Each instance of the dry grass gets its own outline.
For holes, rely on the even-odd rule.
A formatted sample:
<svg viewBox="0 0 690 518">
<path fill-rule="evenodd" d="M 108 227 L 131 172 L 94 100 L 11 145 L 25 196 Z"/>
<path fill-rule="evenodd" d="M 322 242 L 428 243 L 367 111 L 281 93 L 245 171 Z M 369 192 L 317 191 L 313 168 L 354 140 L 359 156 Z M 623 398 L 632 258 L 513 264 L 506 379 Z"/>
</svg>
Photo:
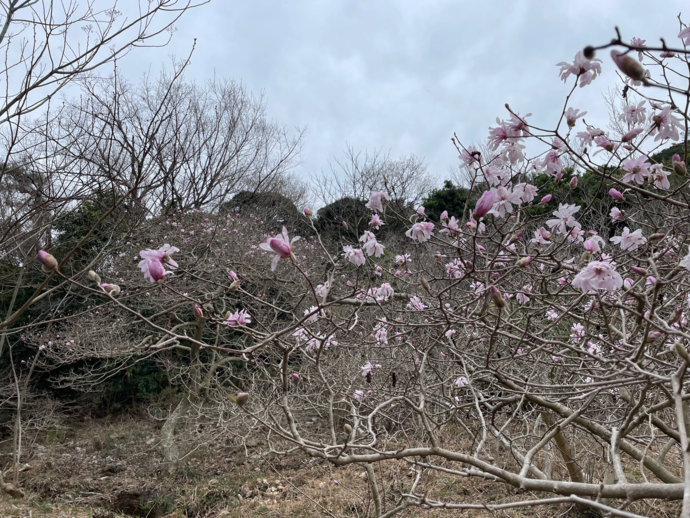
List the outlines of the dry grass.
<svg viewBox="0 0 690 518">
<path fill-rule="evenodd" d="M 367 478 L 363 469 L 356 466 L 340 468 L 298 455 L 285 458 L 246 456 L 243 448 L 231 443 L 220 443 L 196 450 L 173 476 L 167 474 L 160 455 L 158 428 L 145 420 L 124 419 L 111 423 L 95 422 L 74 424 L 68 433 L 49 433 L 40 437 L 30 449 L 28 460 L 31 468 L 22 474 L 21 486 L 30 493 L 23 502 L 12 501 L 6 496 L 0 497 L 0 516 L 78 518 L 115 518 L 121 516 L 228 518 L 259 516 L 275 518 L 329 516 L 343 518 L 373 516 L 373 504 L 369 496 Z M 427 477 L 420 489 L 430 497 L 452 502 L 492 504 L 517 500 L 544 498 L 543 494 L 518 493 L 514 488 L 478 479 L 469 479 L 436 473 Z M 387 508 L 396 502 L 401 491 L 410 487 L 409 466 L 403 462 L 392 462 L 375 466 L 376 477 Z M 680 508 L 676 502 L 634 503 L 629 509 L 642 515 L 663 518 L 677 516 Z M 577 516 L 567 505 L 550 507 L 514 509 L 507 515 L 514 517 Z M 497 516 L 487 511 L 448 511 L 411 508 L 399 516 Z M 630 465 L 630 470 L 633 480 L 635 467 Z"/>
</svg>

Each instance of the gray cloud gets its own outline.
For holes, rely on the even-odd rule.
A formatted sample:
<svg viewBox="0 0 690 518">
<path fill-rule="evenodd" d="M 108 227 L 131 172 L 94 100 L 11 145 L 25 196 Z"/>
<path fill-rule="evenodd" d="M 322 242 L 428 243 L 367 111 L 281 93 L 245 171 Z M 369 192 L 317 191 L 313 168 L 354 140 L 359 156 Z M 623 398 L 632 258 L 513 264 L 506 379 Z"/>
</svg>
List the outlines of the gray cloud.
<svg viewBox="0 0 690 518">
<path fill-rule="evenodd" d="M 570 61 L 584 45 L 604 43 L 613 37 L 615 24 L 620 27 L 626 40 L 635 35 L 655 44 L 662 35 L 670 42 L 679 31 L 676 17 L 685 3 L 679 0 L 652 3 L 640 0 L 515 1 L 383 0 L 364 2 L 353 0 L 230 1 L 216 0 L 185 15 L 170 47 L 134 53 L 123 65 L 132 76 L 157 65 L 169 54 L 186 55 L 194 37 L 199 42 L 187 77 L 200 81 L 215 75 L 243 81 L 252 92 L 265 91 L 270 115 L 284 124 L 308 128 L 300 174 L 320 170 L 349 143 L 358 149 L 382 147 L 396 155 L 413 153 L 425 157 L 432 172 L 442 178 L 457 161 L 450 139 L 454 131 L 466 144 L 482 140 L 497 116 L 506 117 L 505 102 L 521 113 L 534 112 L 533 121 L 548 126 L 554 123 L 569 88 L 558 79 L 557 61 Z M 606 124 L 601 93 L 616 82 L 610 58 L 604 55 L 604 73 L 591 87 L 576 91 L 572 106 L 589 111 L 588 123 Z"/>
</svg>

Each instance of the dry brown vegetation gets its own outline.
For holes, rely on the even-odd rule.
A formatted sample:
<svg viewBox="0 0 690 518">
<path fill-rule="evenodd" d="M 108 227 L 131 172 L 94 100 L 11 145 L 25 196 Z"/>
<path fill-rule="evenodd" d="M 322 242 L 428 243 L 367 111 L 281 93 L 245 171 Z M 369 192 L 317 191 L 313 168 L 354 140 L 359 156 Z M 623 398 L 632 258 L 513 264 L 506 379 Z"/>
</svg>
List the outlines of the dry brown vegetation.
<svg viewBox="0 0 690 518">
<path fill-rule="evenodd" d="M 106 420 L 75 420 L 64 423 L 64 427 L 40 433 L 30 447 L 21 476 L 21 485 L 28 493 L 24 500 L 14 500 L 5 495 L 0 498 L 0 516 L 73 518 L 166 517 L 216 517 L 237 518 L 249 516 L 282 517 L 371 517 L 374 509 L 369 494 L 366 472 L 359 466 L 335 467 L 318 459 L 310 459 L 298 454 L 289 457 L 259 456 L 251 450 L 262 446 L 261 440 L 248 443 L 249 450 L 231 440 L 221 441 L 196 449 L 172 476 L 164 471 L 165 462 L 160 452 L 160 432 L 158 424 L 142 415 Z M 511 501 L 544 498 L 543 494 L 526 492 L 521 494 L 513 488 L 477 478 L 463 478 L 436 472 L 426 477 L 422 493 L 447 501 L 493 505 Z M 385 501 L 391 506 L 395 503 L 412 476 L 407 463 L 400 461 L 375 465 L 375 473 Z M 457 516 L 493 517 L 498 516 L 527 517 L 578 516 L 571 505 L 512 508 L 507 514 L 488 510 L 452 511 Z M 677 516 L 681 505 L 677 502 L 644 501 L 632 504 L 628 510 L 642 515 L 661 518 Z M 412 507 L 400 516 L 442 516 L 449 511 Z M 636 466 L 626 466 L 626 473 L 635 481 Z M 448 435 L 449 447 L 454 440 Z"/>
</svg>

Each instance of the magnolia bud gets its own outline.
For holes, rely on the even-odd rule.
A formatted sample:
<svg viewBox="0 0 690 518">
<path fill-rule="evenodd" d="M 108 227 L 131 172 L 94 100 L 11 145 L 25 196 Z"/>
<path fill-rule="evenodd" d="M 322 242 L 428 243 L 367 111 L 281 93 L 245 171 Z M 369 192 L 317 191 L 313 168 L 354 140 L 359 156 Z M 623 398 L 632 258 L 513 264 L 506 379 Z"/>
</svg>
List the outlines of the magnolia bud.
<svg viewBox="0 0 690 518">
<path fill-rule="evenodd" d="M 647 341 L 650 342 L 652 342 L 656 340 L 661 337 L 661 333 L 658 331 L 653 331 L 647 334 Z"/>
<path fill-rule="evenodd" d="M 424 289 L 428 292 L 430 292 L 430 286 L 427 280 L 422 276 L 421 275 L 420 282 L 421 284 Z"/>
<path fill-rule="evenodd" d="M 658 241 L 664 238 L 666 234 L 664 233 L 655 233 L 651 235 L 650 235 L 648 239 L 651 243 L 652 242 Z"/>
<path fill-rule="evenodd" d="M 492 300 L 495 306 L 501 308 L 505 307 L 505 301 L 500 291 L 497 287 L 491 285 L 490 289 Z"/>
<path fill-rule="evenodd" d="M 571 189 L 575 189 L 577 187 L 578 181 L 577 177 L 572 177 L 571 181 L 570 182 L 570 187 Z"/>
<path fill-rule="evenodd" d="M 683 312 L 683 308 L 679 306 L 671 316 L 668 322 L 668 325 L 673 325 L 679 322 L 681 319 Z"/>
<path fill-rule="evenodd" d="M 100 284 L 100 287 L 107 293 L 113 296 L 117 296 L 120 292 L 120 288 L 118 285 L 114 284 Z"/>
<path fill-rule="evenodd" d="M 348 228 L 348 224 L 344 221 L 342 221 L 342 226 L 346 231 Z"/>
<path fill-rule="evenodd" d="M 352 431 L 353 430 L 351 425 L 347 423 L 345 423 L 343 427 L 344 432 L 349 436 L 351 435 Z"/>
<path fill-rule="evenodd" d="M 616 200 L 621 202 L 625 200 L 621 192 L 614 188 L 609 189 L 609 195 Z"/>
<path fill-rule="evenodd" d="M 238 395 L 234 398 L 234 402 L 240 407 L 243 407 L 246 402 L 247 402 L 249 395 L 250 394 L 243 392 L 241 392 L 237 394 Z"/>
<path fill-rule="evenodd" d="M 683 177 L 687 175 L 687 169 L 686 165 L 680 158 L 679 154 L 674 154 L 672 158 L 673 171 L 678 175 Z"/>
<path fill-rule="evenodd" d="M 522 238 L 524 234 L 522 230 L 521 230 L 512 235 L 508 242 L 508 244 L 512 244 L 515 243 L 521 239 L 523 239 Z"/>
<path fill-rule="evenodd" d="M 550 194 L 545 195 L 540 201 L 540 204 L 546 204 L 552 199 L 552 195 Z"/>
<path fill-rule="evenodd" d="M 240 284 L 240 280 L 234 280 L 230 285 L 228 289 L 230 290 L 228 291 L 235 291 L 239 288 Z"/>
<path fill-rule="evenodd" d="M 686 363 L 690 364 L 690 356 L 685 348 L 681 345 L 680 340 L 679 340 L 674 343 L 674 348 L 676 352 Z"/>
<path fill-rule="evenodd" d="M 496 193 L 493 191 L 485 191 L 476 203 L 474 213 L 473 211 L 473 216 L 475 220 L 479 221 L 479 219 L 487 214 L 492 208 L 496 201 L 497 197 Z"/>
<path fill-rule="evenodd" d="M 631 270 L 635 273 L 642 276 L 646 276 L 647 274 L 647 272 L 643 269 L 637 266 L 631 266 Z"/>
<path fill-rule="evenodd" d="M 44 272 L 50 272 L 56 270 L 58 266 L 57 260 L 50 254 L 40 249 L 38 252 L 39 261 L 42 263 Z"/>
<path fill-rule="evenodd" d="M 299 374 L 297 373 L 292 373 L 291 378 L 292 376 L 292 379 L 296 381 L 299 380 Z"/>
<path fill-rule="evenodd" d="M 313 211 L 308 207 L 304 207 L 303 212 L 306 216 L 311 218 L 313 215 Z"/>
<path fill-rule="evenodd" d="M 526 256 L 521 258 L 516 262 L 516 266 L 521 267 L 521 268 L 527 266 L 531 261 L 531 256 Z"/>
<path fill-rule="evenodd" d="M 472 261 L 467 260 L 466 262 L 465 260 L 465 266 L 468 271 L 473 269 L 474 266 Z"/>
<path fill-rule="evenodd" d="M 622 141 L 625 142 L 629 142 L 631 141 L 641 133 L 644 131 L 643 128 L 636 128 L 628 132 L 622 137 Z"/>
<path fill-rule="evenodd" d="M 646 76 L 646 72 L 643 66 L 638 61 L 627 54 L 623 54 L 615 49 L 611 51 L 611 56 L 621 72 L 632 79 L 637 81 L 641 81 L 645 86 L 650 86 Z"/>
<path fill-rule="evenodd" d="M 196 316 L 197 317 L 201 319 L 202 318 L 204 318 L 203 311 L 201 307 L 199 305 L 195 304 L 194 307 L 194 312 Z"/>
<path fill-rule="evenodd" d="M 93 282 L 97 284 L 101 284 L 101 278 L 95 271 L 91 270 L 87 273 L 87 277 Z"/>
</svg>

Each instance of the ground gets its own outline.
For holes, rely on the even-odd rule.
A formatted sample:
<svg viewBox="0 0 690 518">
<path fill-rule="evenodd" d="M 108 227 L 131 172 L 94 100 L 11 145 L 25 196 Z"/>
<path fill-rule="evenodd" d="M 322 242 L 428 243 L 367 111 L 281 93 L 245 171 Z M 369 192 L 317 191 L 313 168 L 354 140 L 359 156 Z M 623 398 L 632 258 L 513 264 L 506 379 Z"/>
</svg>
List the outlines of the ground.
<svg viewBox="0 0 690 518">
<path fill-rule="evenodd" d="M 152 518 L 195 517 L 238 518 L 252 516 L 273 518 L 284 517 L 373 517 L 373 505 L 369 497 L 366 472 L 357 466 L 338 468 L 298 454 L 286 458 L 260 457 L 238 445 L 220 440 L 208 447 L 199 448 L 172 474 L 163 468 L 159 444 L 159 432 L 156 424 L 141 418 L 128 417 L 114 420 L 71 423 L 65 429 L 39 433 L 32 444 L 28 444 L 19 482 L 28 495 L 24 500 L 13 500 L 6 495 L 0 496 L 0 517 L 113 518 L 135 516 Z M 515 489 L 482 480 L 436 475 L 425 486 L 425 490 L 448 501 L 492 504 L 511 500 L 545 498 L 537 494 L 518 494 Z M 383 498 L 389 506 L 397 500 L 400 489 L 408 488 L 411 474 L 407 465 L 401 463 L 375 467 Z M 502 516 L 521 517 L 577 516 L 566 505 L 555 508 L 536 508 L 514 509 Z M 677 516 L 678 506 L 674 503 L 651 503 L 636 507 L 634 511 L 645 515 L 663 517 Z M 413 508 L 398 516 L 496 516 L 488 511 L 452 512 Z M 7 456 L 3 454 L 3 464 L 7 465 Z"/>
</svg>

